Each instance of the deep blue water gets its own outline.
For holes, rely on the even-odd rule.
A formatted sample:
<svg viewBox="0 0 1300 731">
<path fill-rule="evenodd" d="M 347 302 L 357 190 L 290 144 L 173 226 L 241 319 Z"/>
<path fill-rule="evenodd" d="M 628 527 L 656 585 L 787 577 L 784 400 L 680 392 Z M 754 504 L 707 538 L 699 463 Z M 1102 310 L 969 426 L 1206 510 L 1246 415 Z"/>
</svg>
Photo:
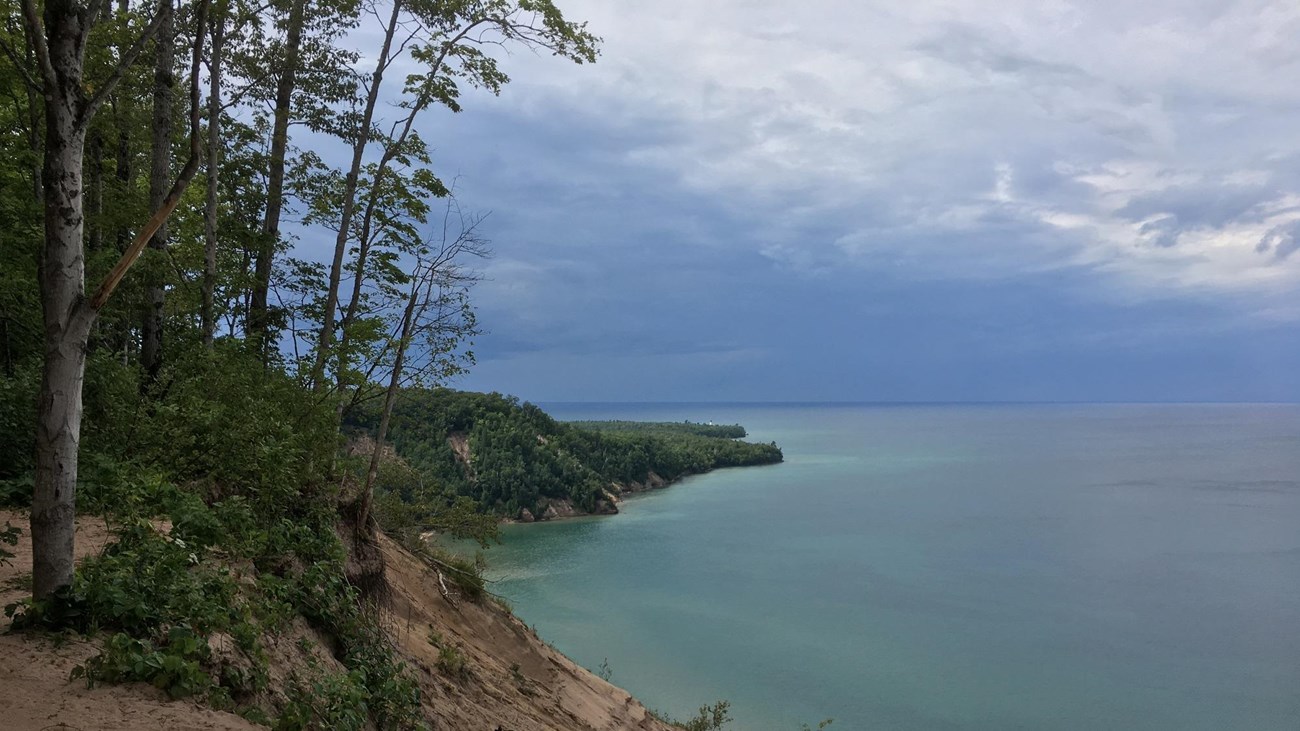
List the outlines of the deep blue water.
<svg viewBox="0 0 1300 731">
<path fill-rule="evenodd" d="M 811 406 L 807 405 L 559 405 L 546 406 L 556 417 L 742 422 L 755 440 L 779 442 L 788 460 L 779 466 L 719 471 L 625 502 L 619 516 L 508 528 L 504 545 L 489 550 L 496 591 L 510 598 L 518 614 L 561 650 L 593 670 L 607 660 L 614 681 L 659 710 L 684 718 L 702 703 L 730 699 L 737 731 L 785 731 L 834 716 L 833 729 L 1300 729 L 1300 405 Z"/>
</svg>

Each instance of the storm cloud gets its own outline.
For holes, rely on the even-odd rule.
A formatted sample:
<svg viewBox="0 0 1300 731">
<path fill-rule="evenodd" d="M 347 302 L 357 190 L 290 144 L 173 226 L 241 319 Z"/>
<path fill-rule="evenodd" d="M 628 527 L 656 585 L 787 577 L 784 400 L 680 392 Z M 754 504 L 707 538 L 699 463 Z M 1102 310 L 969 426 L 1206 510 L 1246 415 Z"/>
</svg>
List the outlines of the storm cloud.
<svg viewBox="0 0 1300 731">
<path fill-rule="evenodd" d="M 1294 257 L 1300 220 L 1300 6 L 1289 2 L 954 1 L 929 3 L 738 0 L 637 3 L 567 0 L 558 4 L 605 39 L 596 65 L 572 66 L 544 55 L 518 53 L 504 61 L 514 80 L 501 96 L 467 95 L 463 114 L 432 117 L 421 134 L 435 145 L 440 173 L 460 176 L 459 197 L 468 208 L 493 211 L 487 230 L 497 252 L 476 299 L 487 333 L 479 344 L 480 365 L 461 386 L 510 391 L 532 400 L 711 399 L 968 400 L 1297 399 L 1300 257 Z"/>
</svg>

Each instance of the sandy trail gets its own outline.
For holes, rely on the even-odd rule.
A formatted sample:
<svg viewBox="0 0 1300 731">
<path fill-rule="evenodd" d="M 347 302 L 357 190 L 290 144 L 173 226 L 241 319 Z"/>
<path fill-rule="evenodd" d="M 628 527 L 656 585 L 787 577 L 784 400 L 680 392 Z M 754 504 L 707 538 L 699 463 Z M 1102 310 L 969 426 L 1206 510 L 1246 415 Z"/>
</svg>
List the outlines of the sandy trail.
<svg viewBox="0 0 1300 731">
<path fill-rule="evenodd" d="M 248 730 L 260 728 L 233 714 L 204 709 L 192 701 L 173 701 L 152 686 L 140 683 L 118 686 L 99 686 L 88 690 L 84 682 L 68 680 L 73 668 L 98 652 L 95 643 L 73 639 L 57 647 L 47 639 L 0 633 L 0 727 L 13 731 L 39 731 L 47 729 L 117 730 L 172 729 L 179 731 L 222 730 Z M 18 546 L 5 548 L 16 554 L 11 565 L 0 565 L 0 605 L 6 605 L 29 595 L 32 558 L 26 513 L 0 510 L 0 528 L 6 521 L 23 530 Z M 102 518 L 78 518 L 76 549 L 78 559 L 100 552 L 111 536 Z M 8 620 L 4 620 L 0 630 L 8 630 Z"/>
</svg>

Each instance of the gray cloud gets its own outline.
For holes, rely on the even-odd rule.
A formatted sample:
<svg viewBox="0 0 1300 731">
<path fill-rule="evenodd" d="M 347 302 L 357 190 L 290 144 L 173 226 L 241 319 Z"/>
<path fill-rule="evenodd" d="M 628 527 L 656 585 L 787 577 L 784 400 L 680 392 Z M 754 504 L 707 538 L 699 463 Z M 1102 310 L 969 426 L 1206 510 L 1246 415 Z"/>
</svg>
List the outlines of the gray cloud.
<svg viewBox="0 0 1300 731">
<path fill-rule="evenodd" d="M 956 66 L 978 75 L 999 75 L 1009 77 L 1033 87 L 1056 86 L 1095 86 L 1099 82 L 1079 66 L 1069 63 L 1051 61 L 1012 50 L 1006 42 L 1000 42 L 983 30 L 973 25 L 946 24 L 933 37 L 914 44 L 912 48 L 922 54 Z"/>
<path fill-rule="evenodd" d="M 1283 261 L 1290 257 L 1300 246 L 1300 221 L 1273 227 L 1261 238 L 1255 248 L 1256 253 L 1271 254 L 1274 261 Z"/>
<path fill-rule="evenodd" d="M 1166 214 L 1142 223 L 1138 230 L 1140 234 L 1150 236 L 1154 245 L 1165 248 L 1177 245 L 1178 236 L 1181 231 L 1179 216 L 1172 214 Z"/>
<path fill-rule="evenodd" d="M 1258 222 L 1261 218 L 1261 205 L 1277 199 L 1279 190 L 1266 184 L 1230 185 L 1219 181 L 1199 181 L 1195 184 L 1170 188 L 1135 197 L 1116 213 L 1129 221 L 1140 222 L 1158 216 L 1172 217 L 1186 227 L 1202 226 L 1220 227 L 1239 221 Z"/>
<path fill-rule="evenodd" d="M 501 96 L 467 98 L 465 114 L 439 119 L 425 134 L 442 145 L 438 161 L 466 174 L 461 195 L 472 206 L 494 209 L 491 234 L 500 255 L 478 300 L 494 338 L 480 350 L 518 368 L 569 368 L 576 353 L 659 363 L 674 378 L 689 378 L 688 353 L 711 353 L 712 374 L 760 362 L 776 369 L 782 347 L 800 347 L 826 358 L 833 338 L 838 359 L 876 377 L 895 377 L 938 344 L 962 343 L 973 363 L 1008 365 L 1006 352 L 1072 352 L 1081 363 L 1103 360 L 1105 347 L 1203 352 L 1193 339 L 1213 328 L 1219 346 L 1273 348 L 1278 363 L 1291 357 L 1284 337 L 1269 328 L 1300 320 L 1300 258 L 1292 256 L 1300 230 L 1300 53 L 1300 5 L 1278 1 L 1037 2 L 855 3 L 807 0 L 795 12 L 780 0 L 666 0 L 656 4 L 566 0 L 563 8 L 606 38 L 604 57 L 594 66 L 573 67 L 523 54 L 507 60 L 515 83 Z"/>
</svg>

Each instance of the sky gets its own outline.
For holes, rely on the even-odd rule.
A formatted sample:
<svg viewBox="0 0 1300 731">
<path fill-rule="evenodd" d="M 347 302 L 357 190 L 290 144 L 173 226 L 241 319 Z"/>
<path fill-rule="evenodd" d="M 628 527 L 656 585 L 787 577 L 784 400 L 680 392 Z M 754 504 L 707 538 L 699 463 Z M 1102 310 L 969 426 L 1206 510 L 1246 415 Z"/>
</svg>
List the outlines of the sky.
<svg viewBox="0 0 1300 731">
<path fill-rule="evenodd" d="M 456 387 L 511 393 L 532 401 L 1257 401 L 1300 400 L 1300 36 L 1300 5 L 1293 2 L 973 0 L 864 1 L 830 0 L 555 0 L 562 10 L 604 39 L 598 63 L 586 66 L 516 48 L 501 64 L 513 79 L 499 97 L 467 92 L 462 113 L 431 112 L 421 125 L 440 176 L 456 179 L 460 205 L 489 215 L 483 230 L 495 252 L 472 296 L 485 332 L 475 344 L 478 364 Z"/>
</svg>

